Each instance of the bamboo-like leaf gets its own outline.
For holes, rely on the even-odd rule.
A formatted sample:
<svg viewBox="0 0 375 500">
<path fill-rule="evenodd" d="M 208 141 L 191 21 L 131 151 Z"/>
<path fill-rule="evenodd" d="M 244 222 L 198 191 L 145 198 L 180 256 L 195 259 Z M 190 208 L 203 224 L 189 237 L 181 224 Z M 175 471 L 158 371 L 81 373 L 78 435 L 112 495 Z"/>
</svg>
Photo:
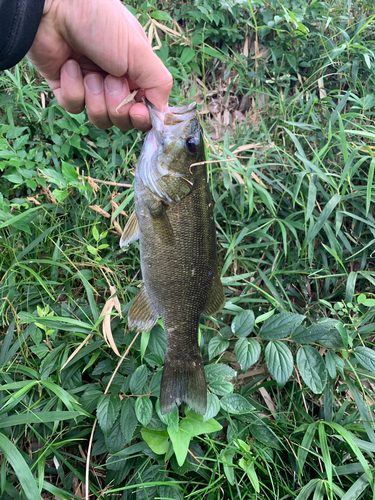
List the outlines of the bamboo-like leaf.
<svg viewBox="0 0 375 500">
<path fill-rule="evenodd" d="M 4 435 L 0 433 L 0 449 L 5 458 L 11 465 L 21 485 L 23 493 L 28 500 L 39 500 L 40 494 L 35 479 L 32 474 L 29 467 L 21 454 L 13 443 Z"/>
</svg>

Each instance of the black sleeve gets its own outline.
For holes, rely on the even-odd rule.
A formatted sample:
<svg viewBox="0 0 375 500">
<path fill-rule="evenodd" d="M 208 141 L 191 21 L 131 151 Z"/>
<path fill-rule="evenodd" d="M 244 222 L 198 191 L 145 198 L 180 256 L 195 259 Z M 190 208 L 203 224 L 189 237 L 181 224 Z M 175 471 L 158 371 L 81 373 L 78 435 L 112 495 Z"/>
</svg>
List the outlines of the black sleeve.
<svg viewBox="0 0 375 500">
<path fill-rule="evenodd" d="M 0 70 L 6 69 L 15 65 L 23 58 L 30 48 L 35 38 L 42 15 L 45 0 L 0 0 Z"/>
</svg>

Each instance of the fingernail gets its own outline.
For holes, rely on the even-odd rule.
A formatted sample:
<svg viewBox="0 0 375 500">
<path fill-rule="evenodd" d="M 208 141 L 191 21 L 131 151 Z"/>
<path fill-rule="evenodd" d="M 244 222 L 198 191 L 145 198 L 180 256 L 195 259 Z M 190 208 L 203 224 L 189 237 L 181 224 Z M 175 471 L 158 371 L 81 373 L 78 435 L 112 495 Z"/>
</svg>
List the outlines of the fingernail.
<svg viewBox="0 0 375 500">
<path fill-rule="evenodd" d="M 68 60 L 66 63 L 65 68 L 66 66 L 66 71 L 69 77 L 74 79 L 78 77 L 80 68 L 79 67 L 78 63 L 74 60 Z"/>
<path fill-rule="evenodd" d="M 124 82 L 123 78 L 113 77 L 112 75 L 108 75 L 105 80 L 106 87 L 109 93 L 113 95 L 116 95 L 122 92 L 124 88 Z"/>
<path fill-rule="evenodd" d="M 88 74 L 85 79 L 85 83 L 87 86 L 90 92 L 94 94 L 97 94 L 101 92 L 103 88 L 103 79 L 100 75 L 96 74 Z"/>
<path fill-rule="evenodd" d="M 146 125 L 148 121 L 147 118 L 142 115 L 132 115 L 131 118 L 135 125 L 135 121 L 137 126 L 141 126 Z"/>
</svg>

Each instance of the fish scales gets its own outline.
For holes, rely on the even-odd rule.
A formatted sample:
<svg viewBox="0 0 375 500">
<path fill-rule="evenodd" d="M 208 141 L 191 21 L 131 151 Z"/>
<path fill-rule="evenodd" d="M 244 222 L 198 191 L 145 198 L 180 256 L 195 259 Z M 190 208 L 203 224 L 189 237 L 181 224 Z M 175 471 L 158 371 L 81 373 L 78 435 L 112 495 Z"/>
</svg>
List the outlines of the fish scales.
<svg viewBox="0 0 375 500">
<path fill-rule="evenodd" d="M 198 344 L 199 317 L 202 313 L 213 314 L 222 308 L 225 299 L 218 269 L 216 235 L 212 203 L 207 180 L 207 167 L 203 165 L 190 166 L 205 159 L 204 145 L 195 105 L 182 108 L 171 108 L 168 113 L 160 113 L 148 102 L 153 128 L 146 137 L 135 176 L 135 212 L 125 228 L 120 245 L 124 246 L 139 237 L 143 284 L 129 312 L 129 327 L 140 331 L 149 330 L 161 315 L 168 340 L 161 386 L 161 413 L 167 413 L 183 401 L 199 413 L 205 414 L 207 391 L 202 358 Z"/>
</svg>

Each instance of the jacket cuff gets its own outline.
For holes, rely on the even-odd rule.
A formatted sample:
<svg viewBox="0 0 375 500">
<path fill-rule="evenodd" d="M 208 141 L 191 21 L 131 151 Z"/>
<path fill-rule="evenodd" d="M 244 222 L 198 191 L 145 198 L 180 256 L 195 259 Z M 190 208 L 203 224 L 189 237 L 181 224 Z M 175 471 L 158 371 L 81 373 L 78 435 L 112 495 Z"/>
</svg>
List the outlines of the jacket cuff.
<svg viewBox="0 0 375 500">
<path fill-rule="evenodd" d="M 9 68 L 17 64 L 26 54 L 30 48 L 35 38 L 43 12 L 44 4 L 45 0 L 0 0 L 0 71 Z"/>
</svg>

